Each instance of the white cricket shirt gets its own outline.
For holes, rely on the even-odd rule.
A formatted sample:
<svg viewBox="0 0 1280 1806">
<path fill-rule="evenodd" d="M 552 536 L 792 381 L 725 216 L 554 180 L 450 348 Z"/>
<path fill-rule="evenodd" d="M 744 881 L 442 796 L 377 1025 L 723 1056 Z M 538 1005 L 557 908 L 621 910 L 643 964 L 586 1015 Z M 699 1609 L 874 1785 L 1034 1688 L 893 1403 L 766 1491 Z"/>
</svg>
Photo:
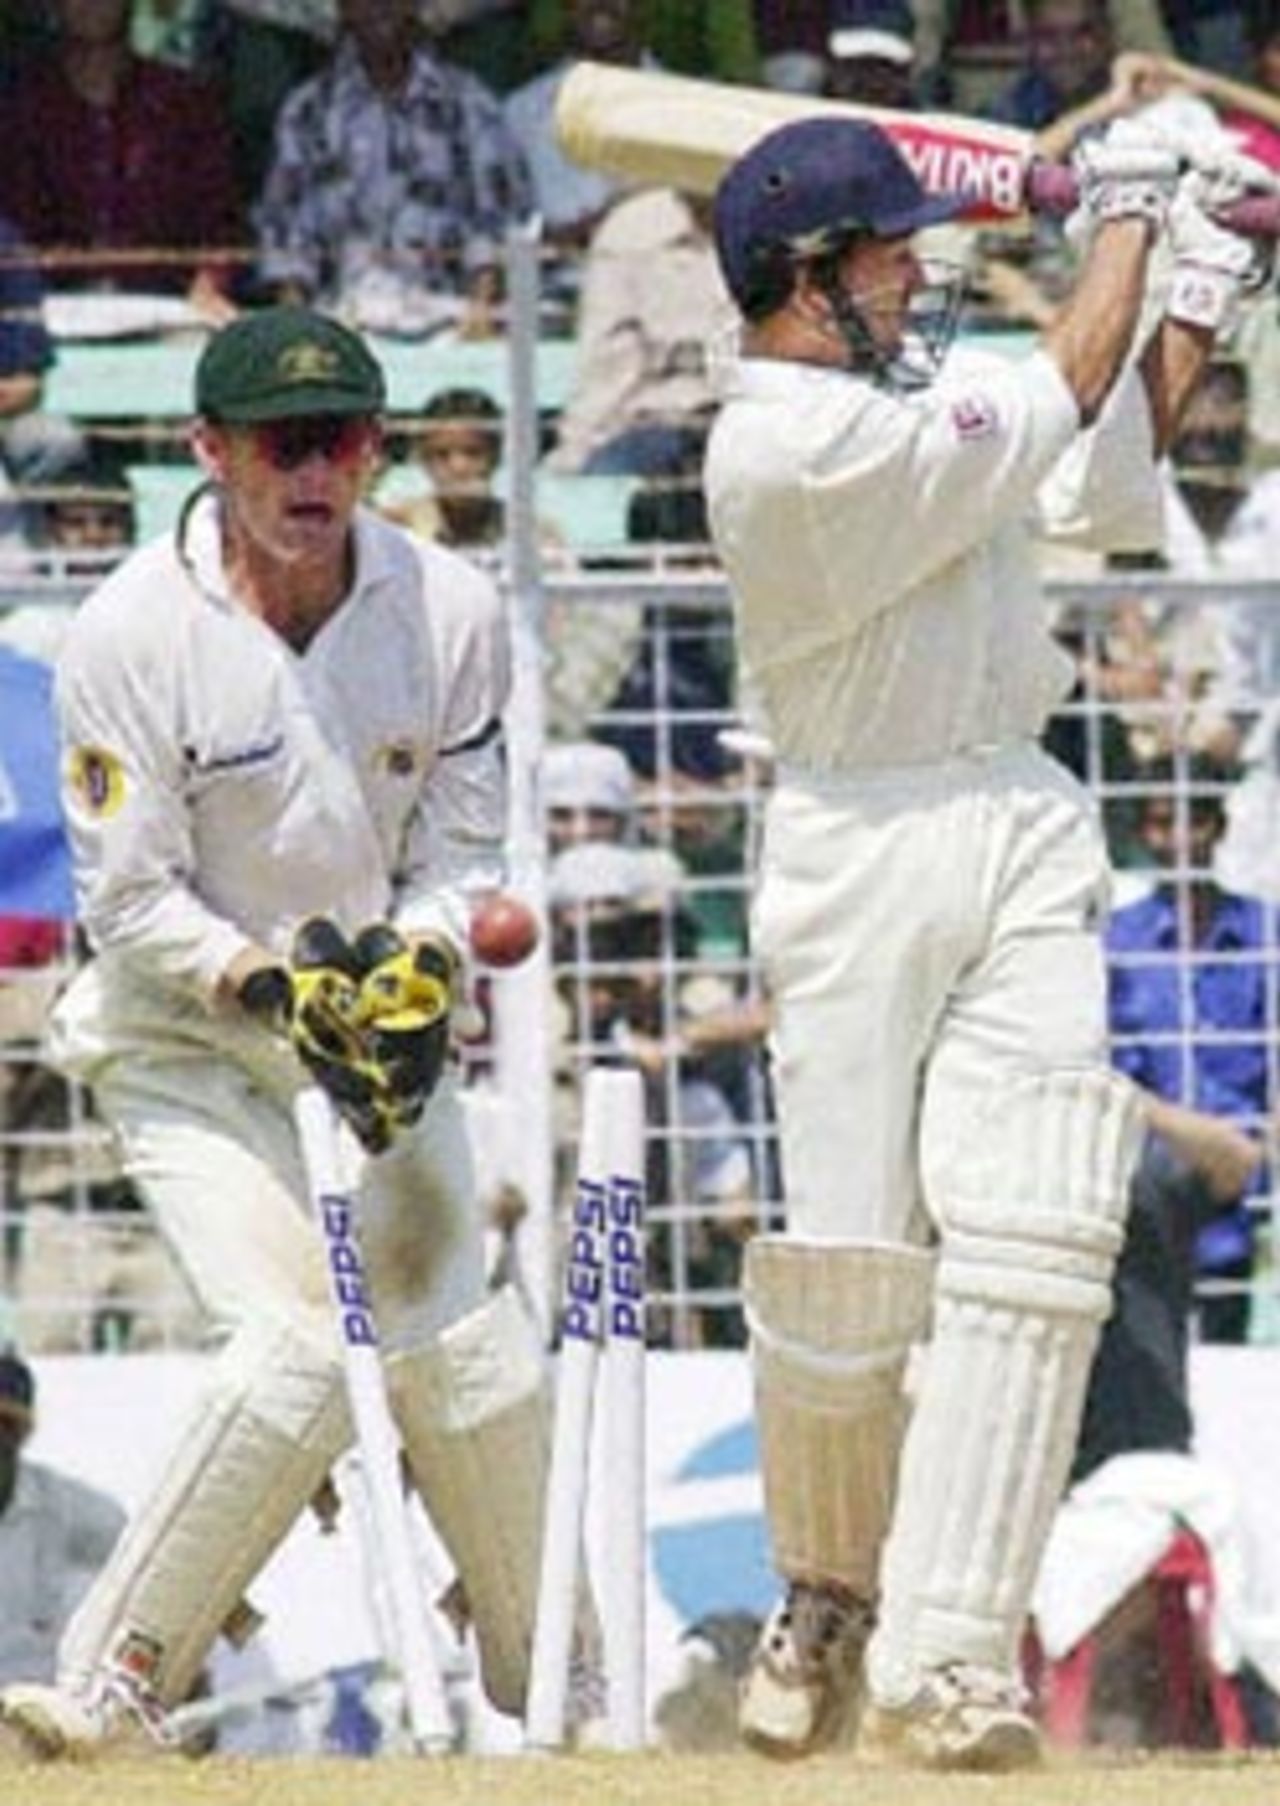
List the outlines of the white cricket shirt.
<svg viewBox="0 0 1280 1806">
<path fill-rule="evenodd" d="M 1050 637 L 1036 572 L 1034 532 L 1113 547 L 1159 543 L 1160 503 L 1145 394 L 1136 372 L 1126 373 L 1097 426 L 1082 434 L 1073 396 L 1053 361 L 1041 351 L 1016 364 L 965 351 L 954 353 L 934 386 L 914 394 L 892 393 L 839 369 L 747 358 L 736 365 L 707 450 L 706 485 L 713 536 L 733 590 L 744 685 L 762 728 L 783 763 L 826 773 L 933 761 L 971 748 L 1033 737 L 1071 682 L 1072 664 Z"/>
<path fill-rule="evenodd" d="M 299 919 L 313 912 L 333 915 L 351 932 L 378 918 L 445 930 L 465 946 L 465 891 L 501 880 L 506 795 L 498 724 L 509 690 L 509 653 L 501 600 L 488 577 L 456 554 L 415 540 L 362 509 L 355 521 L 355 575 L 351 593 L 301 654 L 229 595 L 222 567 L 217 503 L 212 494 L 196 503 L 182 539 L 169 535 L 134 553 L 82 604 L 58 661 L 57 700 L 64 750 L 64 800 L 73 846 L 80 917 L 98 955 L 94 985 L 110 991 L 117 968 L 130 968 L 147 983 L 208 999 L 230 959 L 252 942 L 284 953 Z"/>
</svg>

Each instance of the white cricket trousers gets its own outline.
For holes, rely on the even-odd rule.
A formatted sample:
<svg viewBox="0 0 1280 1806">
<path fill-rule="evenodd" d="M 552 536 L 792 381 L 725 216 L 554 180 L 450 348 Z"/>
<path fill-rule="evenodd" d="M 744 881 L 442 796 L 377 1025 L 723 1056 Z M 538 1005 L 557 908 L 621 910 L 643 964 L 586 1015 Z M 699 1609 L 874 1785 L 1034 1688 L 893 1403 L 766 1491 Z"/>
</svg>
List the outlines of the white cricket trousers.
<svg viewBox="0 0 1280 1806">
<path fill-rule="evenodd" d="M 182 1058 L 114 1061 L 93 1080 L 102 1108 L 120 1136 L 126 1165 L 216 1331 L 226 1334 L 256 1323 L 326 1319 L 331 1313 L 323 1237 L 309 1214 L 306 1185 L 287 1092 L 264 1088 L 224 1057 L 194 1053 Z M 452 1085 L 446 1080 L 417 1127 L 376 1160 L 365 1162 L 359 1188 L 361 1243 L 381 1337 L 388 1351 L 425 1344 L 484 1298 L 483 1242 L 461 1109 Z"/>
<path fill-rule="evenodd" d="M 1004 1082 L 1017 1074 L 1106 1064 L 1105 972 L 1100 933 L 1110 889 L 1105 845 L 1091 798 L 1070 774 L 1034 745 L 1020 744 L 959 756 L 937 764 L 814 777 L 784 769 L 768 802 L 751 932 L 774 1003 L 773 1048 L 788 1229 L 803 1236 L 854 1241 L 920 1241 L 936 1217 L 921 1174 L 946 1163 L 950 1146 Z"/>
</svg>

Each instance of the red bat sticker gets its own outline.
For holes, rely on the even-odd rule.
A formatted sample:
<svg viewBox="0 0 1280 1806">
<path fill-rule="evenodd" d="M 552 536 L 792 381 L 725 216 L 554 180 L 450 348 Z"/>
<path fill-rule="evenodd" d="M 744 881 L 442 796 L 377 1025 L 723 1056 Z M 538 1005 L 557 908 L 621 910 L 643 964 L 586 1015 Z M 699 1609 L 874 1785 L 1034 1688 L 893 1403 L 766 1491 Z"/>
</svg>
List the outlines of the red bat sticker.
<svg viewBox="0 0 1280 1806">
<path fill-rule="evenodd" d="M 894 117 L 887 128 L 926 190 L 932 193 L 967 193 L 973 197 L 973 205 L 965 210 L 965 219 L 976 220 L 1016 217 L 1026 208 L 1027 149 L 993 143 L 981 134 L 968 137 L 951 122 L 944 127 L 904 117 Z"/>
</svg>

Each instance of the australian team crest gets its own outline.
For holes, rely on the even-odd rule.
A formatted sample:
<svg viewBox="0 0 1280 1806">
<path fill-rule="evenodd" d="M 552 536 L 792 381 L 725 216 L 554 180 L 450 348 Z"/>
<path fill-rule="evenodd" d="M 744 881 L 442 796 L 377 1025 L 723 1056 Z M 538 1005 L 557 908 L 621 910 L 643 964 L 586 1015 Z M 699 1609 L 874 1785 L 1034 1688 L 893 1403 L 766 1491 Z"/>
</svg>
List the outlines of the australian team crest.
<svg viewBox="0 0 1280 1806">
<path fill-rule="evenodd" d="M 279 379 L 288 385 L 320 384 L 330 382 L 339 375 L 340 361 L 334 349 L 315 340 L 304 339 L 285 348 L 278 357 L 276 368 Z"/>
</svg>

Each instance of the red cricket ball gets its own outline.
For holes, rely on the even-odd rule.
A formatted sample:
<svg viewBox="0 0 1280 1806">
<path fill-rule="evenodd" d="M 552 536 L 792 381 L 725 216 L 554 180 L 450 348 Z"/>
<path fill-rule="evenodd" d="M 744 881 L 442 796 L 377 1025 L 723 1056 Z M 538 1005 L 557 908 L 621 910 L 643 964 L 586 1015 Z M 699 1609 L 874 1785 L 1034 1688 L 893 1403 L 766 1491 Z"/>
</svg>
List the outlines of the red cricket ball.
<svg viewBox="0 0 1280 1806">
<path fill-rule="evenodd" d="M 472 952 L 481 963 L 497 969 L 517 965 L 530 955 L 538 943 L 539 929 L 537 917 L 528 905 L 515 897 L 504 893 L 495 893 L 479 903 L 471 914 L 470 939 Z"/>
</svg>

